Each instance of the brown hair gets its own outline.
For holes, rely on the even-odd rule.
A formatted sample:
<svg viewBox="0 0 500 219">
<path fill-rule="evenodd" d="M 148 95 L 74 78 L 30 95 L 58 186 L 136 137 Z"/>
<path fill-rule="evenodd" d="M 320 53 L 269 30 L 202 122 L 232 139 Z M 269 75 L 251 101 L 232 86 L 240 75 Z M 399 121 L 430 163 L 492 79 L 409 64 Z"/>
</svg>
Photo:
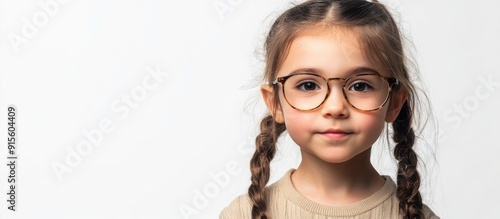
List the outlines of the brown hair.
<svg viewBox="0 0 500 219">
<path fill-rule="evenodd" d="M 321 26 L 326 28 L 333 27 L 340 27 L 355 33 L 359 36 L 360 42 L 363 46 L 365 55 L 369 61 L 380 67 L 400 82 L 392 92 L 404 92 L 408 95 L 400 113 L 392 124 L 392 138 L 395 142 L 394 155 L 398 162 L 397 185 L 397 196 L 399 200 L 400 214 L 406 219 L 422 218 L 422 199 L 419 192 L 420 178 L 417 168 L 417 155 L 412 148 L 415 140 L 415 134 L 412 127 L 415 113 L 415 103 L 418 98 L 413 84 L 408 73 L 407 60 L 404 54 L 402 42 L 398 27 L 386 7 L 377 1 L 353 0 L 309 0 L 287 10 L 276 19 L 267 36 L 265 43 L 265 66 L 264 79 L 269 85 L 274 80 L 279 69 L 286 56 L 292 41 L 304 28 Z M 248 191 L 249 196 L 252 201 L 252 219 L 266 219 L 267 201 L 265 187 L 269 180 L 270 170 L 270 163 L 275 154 L 278 137 L 287 129 L 283 123 L 277 123 L 271 115 L 266 115 L 260 125 L 260 133 L 256 139 L 256 150 L 250 162 L 251 176 L 251 184 Z M 279 105 L 278 86 L 274 86 L 274 111 Z"/>
</svg>

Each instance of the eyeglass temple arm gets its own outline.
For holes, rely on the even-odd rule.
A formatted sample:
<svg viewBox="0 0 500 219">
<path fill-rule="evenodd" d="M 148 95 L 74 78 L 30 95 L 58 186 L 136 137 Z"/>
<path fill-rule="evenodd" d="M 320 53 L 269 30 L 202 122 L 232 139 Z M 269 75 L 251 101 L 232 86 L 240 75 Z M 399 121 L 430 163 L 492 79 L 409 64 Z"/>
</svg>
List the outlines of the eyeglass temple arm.
<svg viewBox="0 0 500 219">
<path fill-rule="evenodd" d="M 399 85 L 399 80 L 395 78 L 387 78 L 388 82 L 395 85 Z"/>
</svg>

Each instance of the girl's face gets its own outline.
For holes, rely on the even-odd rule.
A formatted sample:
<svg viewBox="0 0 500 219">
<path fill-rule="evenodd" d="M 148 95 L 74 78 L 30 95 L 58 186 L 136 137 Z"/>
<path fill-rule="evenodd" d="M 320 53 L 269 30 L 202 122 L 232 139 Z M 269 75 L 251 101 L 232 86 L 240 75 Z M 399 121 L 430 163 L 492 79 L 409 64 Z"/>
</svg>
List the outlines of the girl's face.
<svg viewBox="0 0 500 219">
<path fill-rule="evenodd" d="M 310 111 L 300 111 L 293 108 L 288 104 L 283 95 L 281 84 L 274 86 L 279 86 L 279 99 L 280 105 L 274 117 L 279 122 L 284 122 L 290 136 L 301 148 L 302 153 L 307 153 L 328 163 L 341 163 L 347 161 L 370 148 L 380 135 L 386 121 L 392 122 L 397 115 L 404 99 L 404 95 L 397 95 L 400 103 L 396 104 L 386 103 L 381 109 L 370 112 L 362 112 L 351 107 L 344 97 L 342 89 L 342 81 L 330 81 L 331 91 L 324 103 L 320 108 Z M 285 76 L 300 69 L 311 69 L 325 78 L 345 78 L 359 73 L 354 70 L 362 68 L 367 68 L 386 76 L 384 72 L 369 63 L 364 57 L 357 37 L 353 32 L 337 29 L 329 30 L 316 28 L 307 30 L 300 33 L 291 44 L 289 52 L 278 72 L 276 77 Z M 262 91 L 265 101 L 272 110 L 272 91 L 269 87 L 263 86 Z"/>
</svg>

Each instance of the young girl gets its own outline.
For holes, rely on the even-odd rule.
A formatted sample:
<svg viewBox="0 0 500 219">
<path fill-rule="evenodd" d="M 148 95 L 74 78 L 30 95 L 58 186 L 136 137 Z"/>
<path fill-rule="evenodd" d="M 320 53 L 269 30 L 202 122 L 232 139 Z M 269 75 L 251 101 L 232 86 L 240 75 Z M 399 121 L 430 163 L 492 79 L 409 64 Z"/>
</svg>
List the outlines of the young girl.
<svg viewBox="0 0 500 219">
<path fill-rule="evenodd" d="M 413 149 L 415 135 L 412 127 L 414 111 L 417 96 L 408 72 L 399 30 L 387 9 L 377 1 L 353 0 L 309 0 L 286 11 L 273 24 L 265 42 L 266 56 L 265 79 L 268 83 L 261 87 L 263 98 L 271 113 L 262 120 L 260 127 L 261 132 L 256 139 L 256 150 L 251 160 L 251 183 L 247 195 L 240 196 L 221 212 L 220 218 L 282 219 L 287 218 L 383 218 L 438 218 L 423 202 L 419 192 L 420 178 L 417 169 L 417 156 Z M 270 163 L 275 154 L 277 138 L 285 131 L 300 148 L 302 160 L 298 168 L 289 170 L 282 179 L 266 188 L 270 176 Z M 389 176 L 380 176 L 370 162 L 371 145 L 379 138 L 386 123 L 392 124 L 391 134 L 395 143 L 394 155 L 398 163 L 397 184 Z"/>
</svg>

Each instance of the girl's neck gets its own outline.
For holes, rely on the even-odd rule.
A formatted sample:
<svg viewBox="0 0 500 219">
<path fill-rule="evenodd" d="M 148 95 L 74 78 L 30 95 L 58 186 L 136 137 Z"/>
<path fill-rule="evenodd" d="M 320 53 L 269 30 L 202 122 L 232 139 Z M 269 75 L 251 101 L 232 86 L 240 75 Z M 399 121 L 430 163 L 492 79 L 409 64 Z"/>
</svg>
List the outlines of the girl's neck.
<svg viewBox="0 0 500 219">
<path fill-rule="evenodd" d="M 328 205 L 345 205 L 356 202 L 368 197 L 377 191 L 384 185 L 385 181 L 378 173 L 372 165 L 370 161 L 370 149 L 369 149 L 343 163 L 328 163 L 323 161 L 311 154 L 302 151 L 302 161 L 298 168 L 292 175 L 292 182 L 296 190 L 301 194 L 307 198 L 318 203 Z"/>
</svg>

